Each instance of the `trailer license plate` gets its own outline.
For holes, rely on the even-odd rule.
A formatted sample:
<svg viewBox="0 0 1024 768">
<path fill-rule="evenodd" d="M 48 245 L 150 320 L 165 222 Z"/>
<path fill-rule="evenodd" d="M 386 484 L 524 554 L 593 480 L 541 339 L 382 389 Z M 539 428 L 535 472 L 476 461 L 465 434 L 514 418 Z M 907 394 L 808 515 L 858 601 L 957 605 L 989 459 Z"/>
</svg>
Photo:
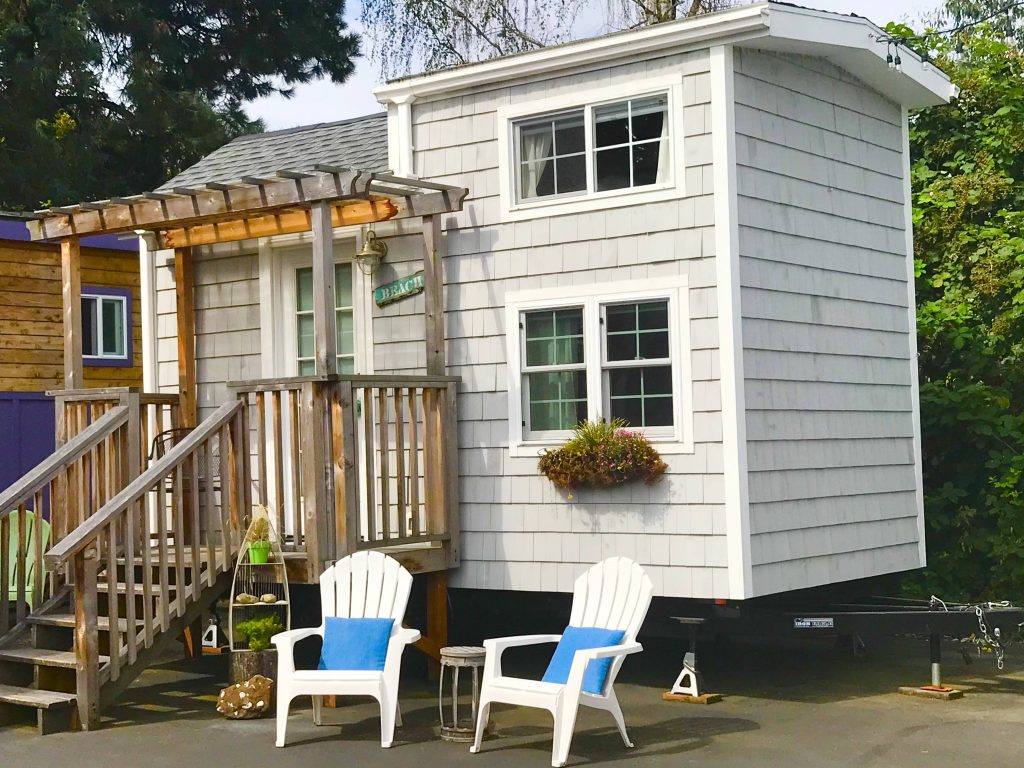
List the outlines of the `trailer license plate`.
<svg viewBox="0 0 1024 768">
<path fill-rule="evenodd" d="M 794 629 L 833 629 L 835 625 L 833 617 L 814 617 L 810 618 L 794 618 Z"/>
</svg>

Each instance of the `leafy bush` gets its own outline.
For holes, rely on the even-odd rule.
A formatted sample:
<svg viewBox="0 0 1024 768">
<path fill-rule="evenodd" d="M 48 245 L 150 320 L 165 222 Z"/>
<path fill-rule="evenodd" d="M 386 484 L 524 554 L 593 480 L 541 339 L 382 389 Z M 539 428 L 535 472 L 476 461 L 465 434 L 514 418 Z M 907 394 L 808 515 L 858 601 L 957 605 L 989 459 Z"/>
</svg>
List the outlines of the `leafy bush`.
<svg viewBox="0 0 1024 768">
<path fill-rule="evenodd" d="M 248 642 L 249 650 L 256 651 L 264 651 L 270 647 L 272 636 L 284 631 L 284 627 L 278 616 L 263 616 L 238 623 L 234 630 L 239 638 Z"/>
<path fill-rule="evenodd" d="M 1016 22 L 1017 36 L 983 25 L 955 35 L 928 37 L 932 57 L 961 90 L 950 105 L 930 108 L 912 115 L 910 127 L 925 517 L 927 528 L 928 568 L 906 579 L 905 591 L 918 597 L 936 593 L 953 600 L 1020 599 L 1024 590 L 1024 304 L 1024 56 L 1021 46 L 1024 29 Z M 912 30 L 893 26 L 890 33 L 908 37 Z"/>
<path fill-rule="evenodd" d="M 668 469 L 659 453 L 642 434 L 627 429 L 624 420 L 614 420 L 610 422 L 582 422 L 575 428 L 573 437 L 560 448 L 544 452 L 539 462 L 539 471 L 560 488 L 608 487 L 639 479 L 652 484 Z"/>
</svg>

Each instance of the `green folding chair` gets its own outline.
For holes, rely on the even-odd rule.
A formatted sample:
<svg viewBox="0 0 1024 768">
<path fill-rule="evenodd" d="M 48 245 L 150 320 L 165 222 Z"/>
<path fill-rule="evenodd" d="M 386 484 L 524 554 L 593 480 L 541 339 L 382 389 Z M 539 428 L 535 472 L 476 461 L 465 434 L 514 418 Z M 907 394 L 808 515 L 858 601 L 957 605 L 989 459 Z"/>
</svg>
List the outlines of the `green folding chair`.
<svg viewBox="0 0 1024 768">
<path fill-rule="evenodd" d="M 34 542 L 35 528 L 34 513 L 26 510 L 25 528 L 26 532 L 25 553 L 25 564 L 27 575 L 25 591 L 25 600 L 31 610 L 33 606 L 33 595 L 35 583 L 35 546 Z M 17 583 L 18 532 L 18 519 L 19 511 L 11 511 L 9 526 L 10 534 L 8 566 L 9 571 L 5 576 L 4 582 L 8 584 L 9 599 L 13 605 L 18 598 Z M 51 530 L 49 523 L 43 518 L 40 528 L 43 537 L 42 548 L 44 553 L 48 547 Z M 45 577 L 45 560 L 42 564 L 42 576 Z"/>
</svg>

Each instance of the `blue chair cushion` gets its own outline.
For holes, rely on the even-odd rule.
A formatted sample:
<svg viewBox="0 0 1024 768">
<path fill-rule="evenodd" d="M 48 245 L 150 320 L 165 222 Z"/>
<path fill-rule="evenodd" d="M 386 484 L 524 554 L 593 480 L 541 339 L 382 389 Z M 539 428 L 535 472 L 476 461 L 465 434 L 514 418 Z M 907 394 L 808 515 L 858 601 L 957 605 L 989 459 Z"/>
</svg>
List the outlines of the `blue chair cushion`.
<svg viewBox="0 0 1024 768">
<path fill-rule="evenodd" d="M 353 618 L 327 617 L 325 627 L 322 649 L 318 669 L 323 670 L 368 671 L 384 671 L 388 645 L 394 623 L 393 618 Z"/>
<path fill-rule="evenodd" d="M 541 681 L 566 684 L 576 651 L 581 650 L 607 647 L 620 644 L 624 635 L 624 631 L 607 629 L 569 626 L 565 629 Z M 584 674 L 582 690 L 586 692 L 599 695 L 603 693 L 605 683 L 614 658 L 592 660 L 588 665 Z"/>
</svg>

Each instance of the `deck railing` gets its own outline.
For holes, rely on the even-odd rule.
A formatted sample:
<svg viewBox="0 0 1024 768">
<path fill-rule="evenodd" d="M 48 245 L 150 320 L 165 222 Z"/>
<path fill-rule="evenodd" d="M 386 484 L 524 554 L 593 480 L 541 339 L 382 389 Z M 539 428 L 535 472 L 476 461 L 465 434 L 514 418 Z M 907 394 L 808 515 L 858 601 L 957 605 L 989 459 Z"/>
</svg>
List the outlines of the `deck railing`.
<svg viewBox="0 0 1024 768">
<path fill-rule="evenodd" d="M 310 578 L 315 578 L 324 564 L 358 550 L 448 541 L 458 535 L 455 403 L 456 378 L 433 376 L 343 376 L 303 377 L 244 382 L 231 385 L 252 411 L 253 468 L 258 500 L 269 507 L 282 534 L 285 551 L 306 552 Z"/>
</svg>

